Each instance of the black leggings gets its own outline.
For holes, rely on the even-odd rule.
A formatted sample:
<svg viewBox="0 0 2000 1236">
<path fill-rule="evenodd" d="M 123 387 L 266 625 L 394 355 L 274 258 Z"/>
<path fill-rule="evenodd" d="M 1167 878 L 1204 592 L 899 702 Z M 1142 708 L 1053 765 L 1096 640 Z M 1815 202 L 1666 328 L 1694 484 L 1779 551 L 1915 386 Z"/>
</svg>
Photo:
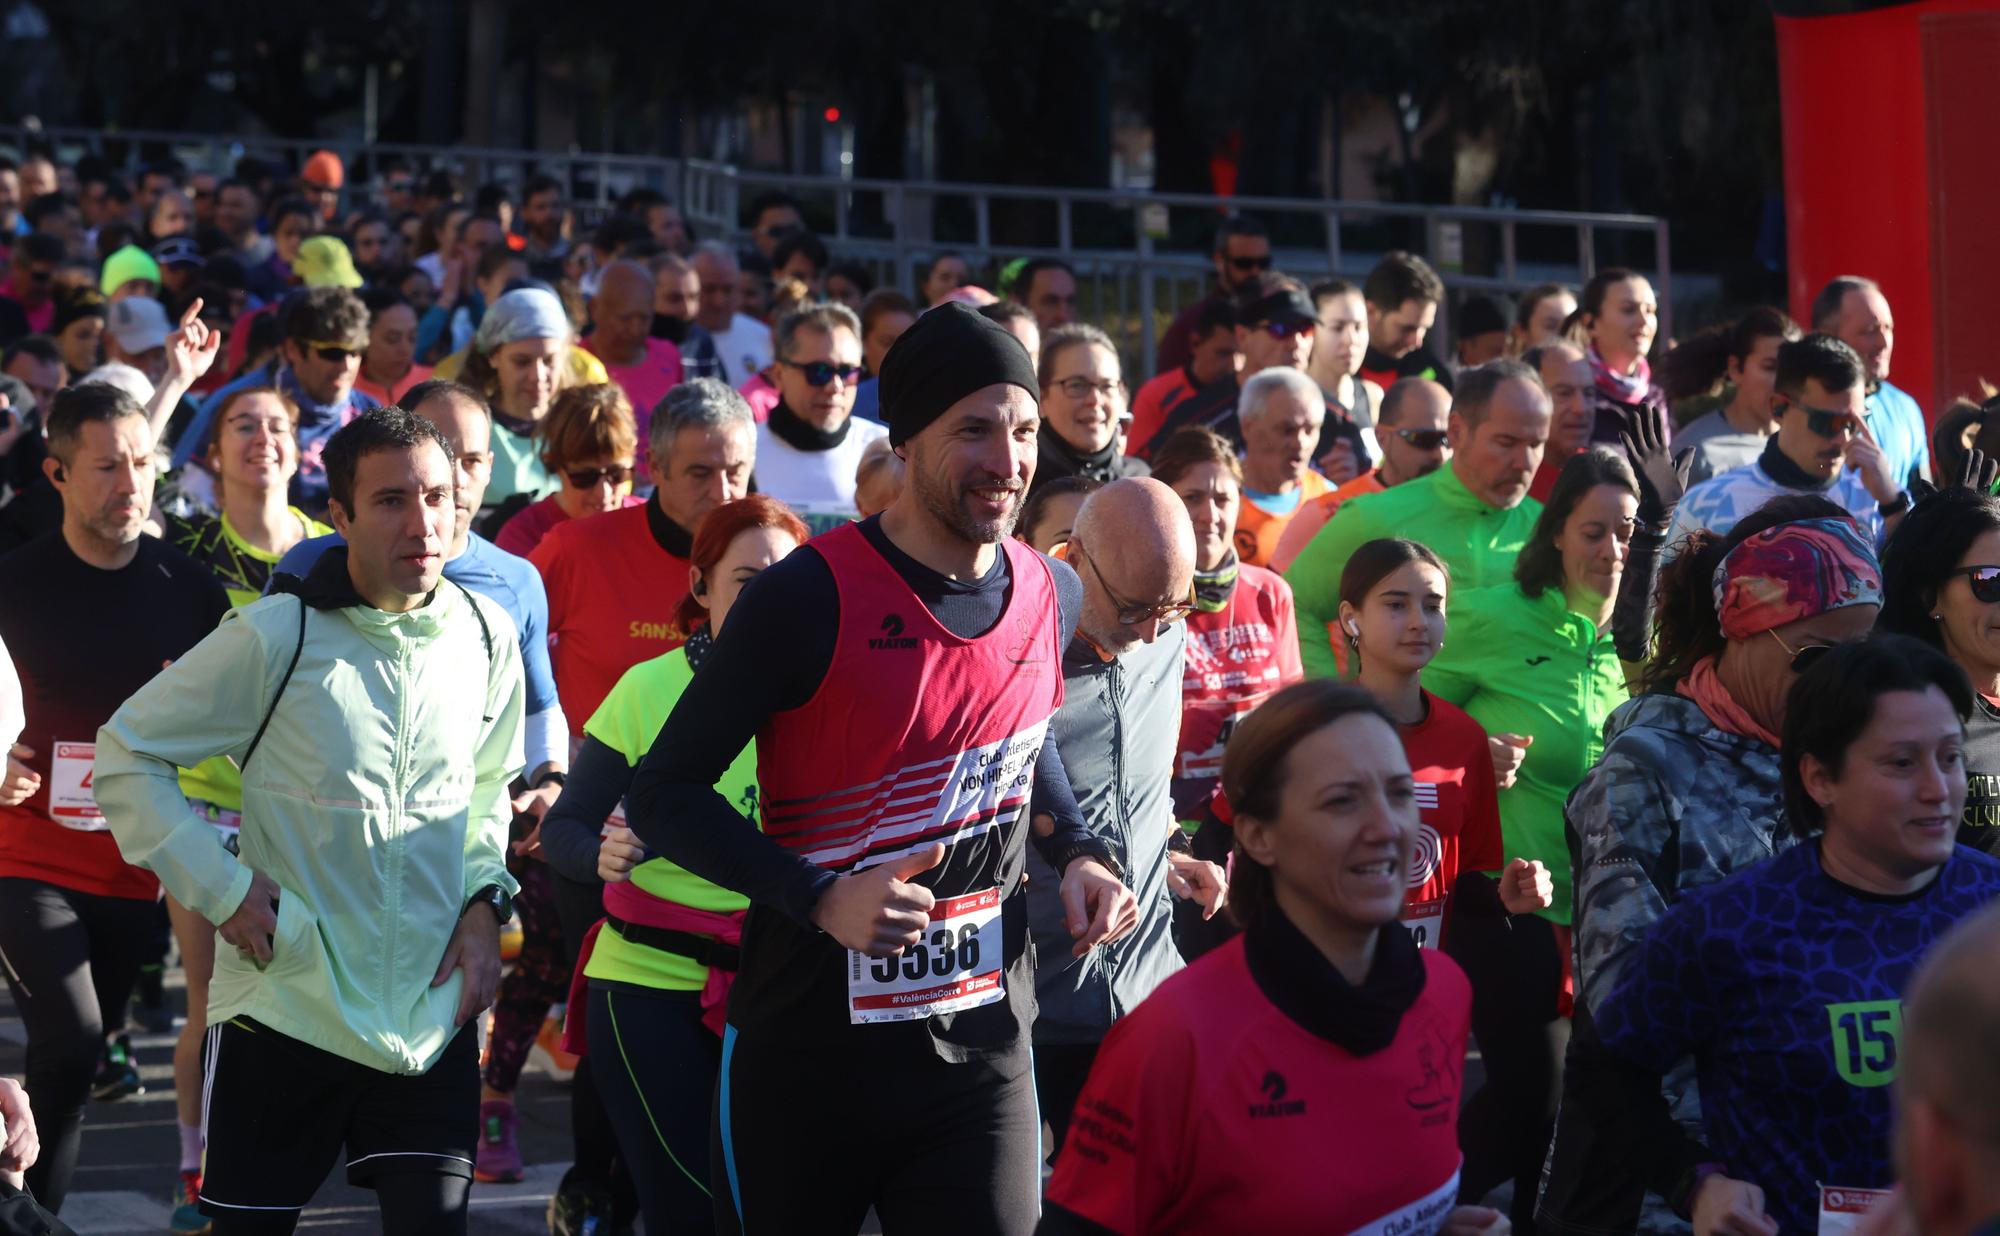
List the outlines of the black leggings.
<svg viewBox="0 0 2000 1236">
<path fill-rule="evenodd" d="M 710 1124 L 721 1046 L 719 1037 L 702 1023 L 699 991 L 649 991 L 622 985 L 608 988 L 593 984 L 589 993 L 588 1038 L 596 1088 L 615 1128 L 620 1155 L 629 1167 L 649 1234 L 710 1231 L 715 1210 L 710 1188 Z"/>
<path fill-rule="evenodd" d="M 1098 1043 L 1084 1044 L 1042 1044 L 1034 1046 L 1034 1076 L 1040 1114 L 1050 1127 L 1053 1136 L 1051 1145 L 1044 1148 L 1051 1163 L 1061 1150 L 1076 1101 L 1081 1093 L 1100 1047 Z M 1177 904 L 1193 905 L 1192 901 L 1177 901 Z"/>
<path fill-rule="evenodd" d="M 879 1048 L 856 1052 L 851 1034 L 829 1048 L 803 1035 L 739 1036 L 731 1026 L 725 1033 L 711 1164 L 717 1232 L 806 1236 L 849 1236 L 859 1230 L 872 1204 L 886 1236 L 949 1231 L 958 1236 L 1030 1236 L 1040 1211 L 1041 1129 L 1026 1050 L 995 1061 L 944 1063 L 911 1035 L 894 1035 Z"/>
<path fill-rule="evenodd" d="M 152 900 L 91 895 L 30 879 L 0 877 L 0 963 L 27 1033 L 25 1082 L 41 1144 L 40 1158 L 26 1174 L 28 1186 L 47 1209 L 59 1212 L 71 1182 L 79 1153 L 83 1112 L 100 1059 L 106 1024 L 122 1024 L 124 1007 L 153 936 L 157 908 Z"/>
<path fill-rule="evenodd" d="M 376 1177 L 370 1182 L 379 1199 L 381 1230 L 386 1236 L 465 1236 L 468 1230 L 469 1178 L 431 1173 L 407 1173 Z M 212 1216 L 211 1236 L 288 1236 L 295 1231 L 302 1214 L 294 1210 L 228 1212 Z"/>
<path fill-rule="evenodd" d="M 1531 914 L 1507 918 L 1461 915 L 1454 918 L 1446 950 L 1465 970 L 1473 990 L 1472 1026 L 1484 1064 L 1485 1084 L 1462 1106 L 1458 1129 L 1464 1157 L 1459 1201 L 1473 1205 L 1504 1181 L 1513 1180 L 1512 1222 L 1516 1236 L 1533 1236 L 1535 1208 L 1543 1165 L 1552 1137 L 1568 1023 L 1558 1012 L 1564 964 L 1555 927 L 1547 920 Z"/>
</svg>

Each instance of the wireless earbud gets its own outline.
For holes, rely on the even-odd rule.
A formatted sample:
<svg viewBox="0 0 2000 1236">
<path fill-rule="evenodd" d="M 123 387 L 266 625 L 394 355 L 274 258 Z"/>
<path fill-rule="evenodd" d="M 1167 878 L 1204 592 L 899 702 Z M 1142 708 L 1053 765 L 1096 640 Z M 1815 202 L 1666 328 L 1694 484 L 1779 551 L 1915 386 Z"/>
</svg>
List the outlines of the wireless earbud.
<svg viewBox="0 0 2000 1236">
<path fill-rule="evenodd" d="M 66 470 L 63 464 L 58 463 L 54 466 L 53 473 L 53 480 L 60 482 L 66 482 Z"/>
<path fill-rule="evenodd" d="M 1351 621 L 1344 625 L 1349 638 L 1358 639 L 1358 626 Z"/>
</svg>

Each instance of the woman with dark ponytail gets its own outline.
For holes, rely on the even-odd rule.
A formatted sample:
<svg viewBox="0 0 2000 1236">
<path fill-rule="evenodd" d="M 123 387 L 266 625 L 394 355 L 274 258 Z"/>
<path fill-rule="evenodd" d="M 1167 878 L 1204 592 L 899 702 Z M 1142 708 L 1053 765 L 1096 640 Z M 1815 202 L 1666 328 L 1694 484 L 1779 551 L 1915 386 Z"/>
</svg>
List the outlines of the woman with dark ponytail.
<svg viewBox="0 0 2000 1236">
<path fill-rule="evenodd" d="M 1606 1055 L 1592 1019 L 1648 928 L 1687 890 L 1712 884 L 1788 846 L 1779 755 L 1787 692 L 1799 674 L 1830 647 L 1866 637 L 1882 604 L 1881 574 L 1868 536 L 1840 507 L 1813 495 L 1775 498 L 1721 536 L 1698 531 L 1658 580 L 1657 650 L 1639 696 L 1617 709 L 1606 723 L 1603 755 L 1567 800 L 1567 830 L 1574 853 L 1576 1002 L 1549 1173 L 1538 1218 L 1552 1228 L 1633 1230 L 1649 1188 L 1684 1212 L 1700 1160 L 1687 1160 L 1700 1119 L 1691 1061 L 1681 1061 L 1657 1086 L 1634 1093 L 1629 1075 Z"/>
<path fill-rule="evenodd" d="M 1677 432 L 1674 442 L 1676 453 L 1692 447 L 1694 454 L 1687 482 L 1691 485 L 1726 470 L 1756 461 L 1777 425 L 1773 409 L 1778 346 L 1801 337 L 1799 328 L 1779 309 L 1759 306 L 1746 313 L 1734 325 L 1712 336 L 1704 334 L 1672 352 L 1675 386 L 1698 379 L 1704 389 L 1725 378 L 1731 391 L 1729 403 L 1692 421 Z"/>
</svg>

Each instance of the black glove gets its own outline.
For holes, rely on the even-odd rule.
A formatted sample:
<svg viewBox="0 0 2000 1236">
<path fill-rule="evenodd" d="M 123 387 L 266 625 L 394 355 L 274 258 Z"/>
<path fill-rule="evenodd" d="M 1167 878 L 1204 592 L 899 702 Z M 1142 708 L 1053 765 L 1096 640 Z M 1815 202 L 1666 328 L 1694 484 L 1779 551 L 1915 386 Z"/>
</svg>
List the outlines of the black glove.
<svg viewBox="0 0 2000 1236">
<path fill-rule="evenodd" d="M 1975 448 L 1968 452 L 1961 476 L 1958 480 L 1958 485 L 1982 494 L 1991 493 L 1996 480 L 2000 478 L 2000 459 L 1995 459 Z"/>
<path fill-rule="evenodd" d="M 1667 523 L 1687 487 L 1687 479 L 1692 462 L 1692 452 L 1684 452 L 1677 461 L 1669 450 L 1665 410 L 1647 409 L 1620 428 L 1619 440 L 1637 476 L 1639 490 L 1636 523 L 1641 527 L 1656 527 Z"/>
</svg>

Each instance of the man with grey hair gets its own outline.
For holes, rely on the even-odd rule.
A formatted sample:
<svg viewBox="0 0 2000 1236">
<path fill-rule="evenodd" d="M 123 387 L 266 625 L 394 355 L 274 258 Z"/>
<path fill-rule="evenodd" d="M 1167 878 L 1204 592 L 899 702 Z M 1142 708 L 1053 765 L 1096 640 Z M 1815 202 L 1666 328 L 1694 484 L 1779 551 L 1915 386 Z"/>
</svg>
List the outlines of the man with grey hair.
<svg viewBox="0 0 2000 1236">
<path fill-rule="evenodd" d="M 730 247 L 718 241 L 706 241 L 696 247 L 693 262 L 699 281 L 699 305 L 694 322 L 711 337 L 723 369 L 723 377 L 730 386 L 738 388 L 772 364 L 771 332 L 762 322 L 739 311 L 741 303 L 740 269 L 737 257 Z"/>
<path fill-rule="evenodd" d="M 672 615 L 688 590 L 692 536 L 702 517 L 716 506 L 746 495 L 756 454 L 756 425 L 744 398 L 714 379 L 700 379 L 675 388 L 654 408 L 649 435 L 648 473 L 655 489 L 646 503 L 556 525 L 529 555 L 547 590 L 555 677 L 565 716 L 588 720 L 624 671 L 679 644 Z"/>
<path fill-rule="evenodd" d="M 1084 589 L 1079 628 L 1062 655 L 1064 694 L 1050 729 L 1089 831 L 1122 856 L 1127 884 L 1137 896 L 1140 920 L 1130 934 L 1089 956 L 1076 956 L 1053 869 L 1035 853 L 1028 854 L 1028 925 L 1036 945 L 1037 1017 L 1033 1028 L 1035 1088 L 1060 1150 L 1076 1098 L 1110 1026 L 1183 965 L 1173 936 L 1174 896 L 1196 898 L 1210 917 L 1220 908 L 1225 886 L 1222 870 L 1187 853 L 1174 817 L 1171 789 L 1182 714 L 1181 686 L 1196 553 L 1187 507 L 1173 490 L 1151 478 L 1123 478 L 1089 495 L 1080 510 L 1064 557 L 1076 567 Z"/>
<path fill-rule="evenodd" d="M 1307 504 L 1329 494 L 1336 487 L 1312 467 L 1326 412 L 1325 398 L 1317 384 L 1300 369 L 1276 365 L 1244 381 L 1236 412 L 1242 441 L 1242 504 L 1238 513 L 1234 542 L 1238 559 L 1245 564 L 1268 567 L 1289 521 Z"/>
<path fill-rule="evenodd" d="M 1426 378 L 1410 377 L 1397 380 L 1381 397 L 1373 433 L 1380 457 L 1379 465 L 1321 498 L 1305 503 L 1287 525 L 1268 566 L 1285 575 L 1296 558 L 1345 503 L 1364 495 L 1376 493 L 1438 471 L 1448 459 L 1447 428 L 1453 396 L 1441 384 Z"/>
<path fill-rule="evenodd" d="M 1867 380 L 1864 422 L 1889 462 L 1899 487 L 1906 487 L 1919 477 L 1931 477 L 1924 415 L 1914 398 L 1888 381 L 1893 350 L 1895 326 L 1891 309 L 1877 282 L 1862 276 L 1844 275 L 1830 280 L 1811 305 L 1811 329 L 1839 338 L 1861 357 Z"/>
<path fill-rule="evenodd" d="M 1381 537 L 1401 537 L 1426 544 L 1446 562 L 1455 588 L 1473 588 L 1507 582 L 1543 506 L 1527 494 L 1549 439 L 1552 403 L 1536 372 L 1517 361 L 1499 359 L 1460 374 L 1446 432 L 1452 453 L 1449 465 L 1416 480 L 1347 502 L 1292 563 L 1287 573 L 1297 602 L 1302 661 L 1309 675 L 1338 675 L 1341 664 L 1328 634 L 1337 620 L 1339 579 L 1349 557 L 1362 544 Z"/>
<path fill-rule="evenodd" d="M 768 372 L 781 397 L 764 424 L 757 427 L 757 480 L 760 491 L 788 503 L 816 535 L 857 517 L 855 487 L 858 465 L 869 444 L 888 435 L 885 425 L 852 417 L 862 358 L 860 322 L 846 306 L 822 302 L 810 304 L 779 320 L 774 339 L 776 358 Z"/>
</svg>

